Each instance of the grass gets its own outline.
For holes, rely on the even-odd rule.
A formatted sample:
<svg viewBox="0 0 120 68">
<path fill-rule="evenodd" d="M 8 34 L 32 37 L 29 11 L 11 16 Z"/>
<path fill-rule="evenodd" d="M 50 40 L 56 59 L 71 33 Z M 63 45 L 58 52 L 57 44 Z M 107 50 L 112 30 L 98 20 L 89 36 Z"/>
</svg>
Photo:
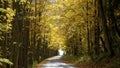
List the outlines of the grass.
<svg viewBox="0 0 120 68">
<path fill-rule="evenodd" d="M 66 55 L 61 58 L 61 59 L 65 62 L 73 65 L 77 67 L 84 68 L 89 68 L 87 67 L 92 68 L 92 65 L 90 65 L 90 61 L 91 61 L 90 57 L 86 56 L 88 55 L 78 56 Z"/>
<path fill-rule="evenodd" d="M 74 64 L 72 65 L 82 68 L 120 68 L 120 58 L 119 57 L 115 57 L 111 58 L 107 57 L 97 58 L 99 59 L 94 60 L 90 60 L 92 59 L 88 56 L 87 55 L 79 56 L 66 55 L 61 58 L 64 62 L 71 64 Z M 98 61 L 96 63 L 96 60 Z"/>
<path fill-rule="evenodd" d="M 37 61 L 34 61 L 32 67 L 33 68 L 35 68 L 38 63 Z"/>
</svg>

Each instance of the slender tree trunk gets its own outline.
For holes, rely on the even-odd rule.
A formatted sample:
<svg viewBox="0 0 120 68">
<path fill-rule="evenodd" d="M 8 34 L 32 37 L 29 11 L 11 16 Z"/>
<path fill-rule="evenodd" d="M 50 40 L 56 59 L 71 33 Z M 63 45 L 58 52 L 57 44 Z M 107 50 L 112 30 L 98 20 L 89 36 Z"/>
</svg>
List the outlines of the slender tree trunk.
<svg viewBox="0 0 120 68">
<path fill-rule="evenodd" d="M 20 42 L 19 37 L 20 33 L 19 32 L 18 20 L 18 16 L 17 13 L 18 15 L 18 10 L 15 8 L 19 8 L 18 4 L 18 0 L 16 3 L 15 0 L 11 0 L 13 1 L 12 8 L 13 6 L 13 10 L 16 9 L 16 17 L 15 15 L 14 20 L 12 24 L 12 37 L 13 51 L 12 52 L 13 56 L 12 54 L 13 63 L 13 65 L 14 63 L 13 68 L 18 68 L 18 59 L 19 53 L 18 55 L 18 50 L 19 46 L 18 48 L 19 44 L 19 40 Z"/>
<path fill-rule="evenodd" d="M 87 25 L 87 38 L 88 48 L 88 52 L 89 56 L 91 52 L 90 45 L 90 33 L 89 28 L 88 15 L 88 1 L 87 3 L 87 8 L 86 6 L 87 10 L 87 14 L 86 12 L 87 19 L 87 23 L 86 21 Z"/>
</svg>

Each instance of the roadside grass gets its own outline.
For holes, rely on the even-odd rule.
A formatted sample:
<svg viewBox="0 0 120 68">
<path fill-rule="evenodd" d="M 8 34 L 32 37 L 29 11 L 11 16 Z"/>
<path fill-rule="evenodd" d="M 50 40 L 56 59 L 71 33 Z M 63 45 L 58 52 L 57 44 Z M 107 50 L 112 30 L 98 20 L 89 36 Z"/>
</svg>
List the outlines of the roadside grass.
<svg viewBox="0 0 120 68">
<path fill-rule="evenodd" d="M 32 67 L 32 68 L 36 68 L 36 65 L 39 63 L 36 61 L 34 61 Z"/>
<path fill-rule="evenodd" d="M 65 62 L 69 64 L 73 64 L 71 65 L 82 68 L 92 68 L 90 56 L 89 58 L 87 55 L 81 56 L 76 56 L 68 55 L 64 55 L 61 59 Z"/>
<path fill-rule="evenodd" d="M 110 57 L 104 57 L 104 56 L 101 58 L 95 59 L 97 60 L 92 60 L 89 56 L 85 55 L 81 56 L 76 56 L 68 55 L 64 55 L 61 59 L 65 62 L 74 66 L 82 68 L 120 68 L 120 58 L 118 57 L 108 58 Z"/>
</svg>

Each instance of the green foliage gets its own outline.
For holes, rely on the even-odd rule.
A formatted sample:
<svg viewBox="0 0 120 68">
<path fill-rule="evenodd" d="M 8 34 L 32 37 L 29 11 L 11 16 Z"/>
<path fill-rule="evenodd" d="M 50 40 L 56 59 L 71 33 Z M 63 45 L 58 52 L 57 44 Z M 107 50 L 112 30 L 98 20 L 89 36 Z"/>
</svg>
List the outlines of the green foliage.
<svg viewBox="0 0 120 68">
<path fill-rule="evenodd" d="M 0 12 L 6 12 L 6 9 L 2 8 L 0 8 Z"/>
<path fill-rule="evenodd" d="M 5 58 L 0 58 L 0 64 L 2 67 L 3 63 L 6 63 L 10 65 L 13 65 L 13 63 L 9 60 Z"/>
<path fill-rule="evenodd" d="M 84 56 L 80 56 L 78 60 L 77 59 L 76 63 L 80 63 L 89 62 L 91 61 L 91 58 L 87 55 L 82 55 Z"/>
<path fill-rule="evenodd" d="M 4 36 L 0 36 L 0 41 L 4 40 Z"/>
<path fill-rule="evenodd" d="M 14 12 L 11 8 L 7 8 L 6 11 L 7 11 L 6 15 L 7 19 L 7 23 L 9 23 L 13 20 L 13 16 L 15 16 L 15 10 Z"/>
<path fill-rule="evenodd" d="M 76 64 L 81 63 L 91 62 L 91 58 L 90 57 L 86 55 L 78 56 L 69 55 L 65 55 L 61 58 L 64 60 L 69 61 Z"/>
<path fill-rule="evenodd" d="M 13 11 L 11 8 L 6 8 L 5 10 L 4 8 L 0 8 L 0 11 L 1 13 L 5 13 L 5 14 L 1 14 L 0 17 L 1 20 L 0 20 L 0 23 L 10 23 L 13 20 L 13 16 L 15 16 L 15 11 Z M 6 22 L 2 21 L 2 20 L 6 20 Z M 6 15 L 5 14 L 6 14 Z M 2 19 L 1 18 L 2 18 Z"/>
<path fill-rule="evenodd" d="M 5 14 L 0 15 L 0 31 L 7 32 L 9 32 L 12 28 L 11 21 L 13 20 L 13 16 L 15 16 L 15 11 L 14 11 L 10 8 L 5 9 L 1 8 L 0 7 L 0 12 L 5 12 Z"/>
<path fill-rule="evenodd" d="M 112 67 L 110 68 L 119 68 L 120 66 L 120 61 L 115 61 L 114 59 L 113 63 L 112 61 L 110 66 Z"/>
<path fill-rule="evenodd" d="M 10 61 L 11 59 L 10 60 L 8 58 L 4 58 L 6 56 L 4 53 L 5 52 L 8 53 L 8 52 L 5 51 L 6 49 L 4 49 L 4 47 L 9 49 L 9 47 L 7 47 L 7 45 L 9 45 L 9 44 L 6 44 L 6 46 L 4 46 L 5 44 L 2 43 L 6 41 L 6 43 L 7 43 L 6 39 L 8 40 L 8 37 L 5 36 L 4 34 L 10 34 L 12 29 L 12 24 L 11 23 L 13 21 L 13 16 L 15 16 L 15 11 L 10 6 L 11 3 L 10 3 L 11 1 L 9 3 L 7 3 L 8 2 L 8 0 L 5 1 L 3 1 L 1 5 L 3 5 L 4 4 L 5 5 L 5 8 L 4 7 L 3 8 L 0 8 L 0 45 L 2 45 L 2 46 L 0 46 L 1 49 L 2 49 L 1 51 L 4 51 L 2 53 L 4 56 L 2 56 L 0 55 L 0 66 L 3 66 L 5 64 L 6 65 L 6 64 L 13 65 L 13 63 Z M 9 39 L 10 39 L 10 35 L 9 35 Z M 5 37 L 7 38 L 5 39 Z M 6 4 L 8 4 L 6 5 Z M 3 50 L 4 49 L 4 50 Z M 9 53 L 10 53 L 10 52 Z"/>
<path fill-rule="evenodd" d="M 77 59 L 78 61 L 78 57 L 77 56 L 69 55 L 65 55 L 61 58 L 64 60 L 72 62 L 76 62 Z"/>
<path fill-rule="evenodd" d="M 34 68 L 38 63 L 37 61 L 33 61 L 33 63 L 32 67 Z"/>
</svg>

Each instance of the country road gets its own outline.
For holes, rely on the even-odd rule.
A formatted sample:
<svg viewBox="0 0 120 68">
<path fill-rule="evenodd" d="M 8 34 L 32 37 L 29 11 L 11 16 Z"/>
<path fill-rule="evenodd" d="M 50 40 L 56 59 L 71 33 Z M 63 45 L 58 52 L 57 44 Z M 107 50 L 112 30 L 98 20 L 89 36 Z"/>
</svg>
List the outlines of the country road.
<svg viewBox="0 0 120 68">
<path fill-rule="evenodd" d="M 61 60 L 60 61 L 61 56 L 55 56 L 53 57 L 52 57 L 48 59 L 47 60 L 44 64 L 41 65 L 41 67 L 37 66 L 36 68 L 77 68 L 79 67 L 73 67 L 72 65 L 65 63 Z"/>
</svg>

